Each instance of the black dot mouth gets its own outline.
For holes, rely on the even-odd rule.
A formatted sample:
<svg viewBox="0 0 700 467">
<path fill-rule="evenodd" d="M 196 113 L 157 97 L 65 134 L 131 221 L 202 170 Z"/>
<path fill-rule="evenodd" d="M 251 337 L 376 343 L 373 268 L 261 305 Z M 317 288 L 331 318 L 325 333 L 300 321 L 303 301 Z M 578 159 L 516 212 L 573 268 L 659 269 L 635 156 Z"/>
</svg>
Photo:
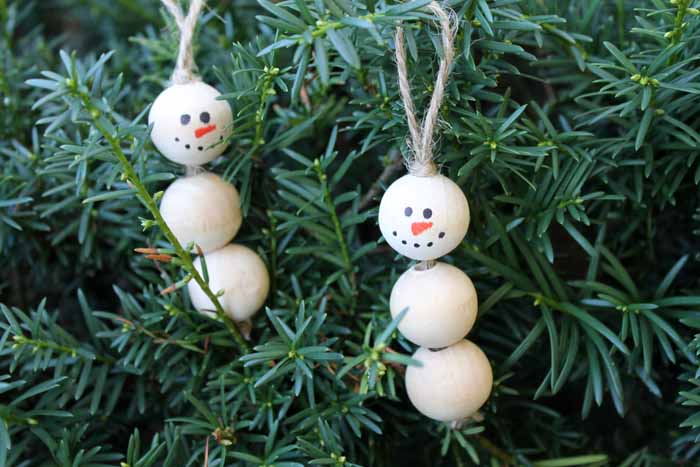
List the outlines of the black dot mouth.
<svg viewBox="0 0 700 467">
<path fill-rule="evenodd" d="M 190 150 L 192 147 L 190 143 L 184 145 L 184 147 L 185 149 Z M 197 149 L 199 151 L 204 151 L 205 147 L 203 146 L 197 146 L 196 150 Z M 174 138 L 175 142 L 180 142 L 180 138 L 178 137 L 176 137 Z M 223 141 L 223 135 L 221 135 L 219 139 L 221 141 Z M 396 235 L 396 233 L 393 234 Z"/>
<path fill-rule="evenodd" d="M 190 144 L 185 144 L 184 147 L 185 149 L 189 150 L 192 148 Z M 199 151 L 203 151 L 205 149 L 204 146 L 197 146 L 197 150 Z M 180 141 L 179 138 L 175 138 L 175 141 L 179 142 Z"/>
<path fill-rule="evenodd" d="M 434 246 L 434 243 L 435 242 L 431 241 L 427 243 L 424 246 L 429 248 Z M 440 232 L 438 236 L 441 239 L 445 237 L 447 233 L 443 232 Z M 424 245 L 422 245 L 419 243 L 413 243 L 413 247 L 415 248 L 419 248 Z M 408 245 L 408 241 L 406 240 L 401 240 L 402 245 Z M 399 235 L 398 234 L 397 231 L 392 231 L 392 235 L 395 237 Z"/>
</svg>

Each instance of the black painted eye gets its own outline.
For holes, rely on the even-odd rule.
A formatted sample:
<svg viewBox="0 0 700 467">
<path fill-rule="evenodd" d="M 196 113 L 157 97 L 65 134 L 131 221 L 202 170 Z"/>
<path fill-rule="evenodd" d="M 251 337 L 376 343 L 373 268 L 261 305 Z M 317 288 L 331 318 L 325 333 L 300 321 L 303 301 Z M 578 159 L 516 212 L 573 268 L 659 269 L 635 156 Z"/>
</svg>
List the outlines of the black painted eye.
<svg viewBox="0 0 700 467">
<path fill-rule="evenodd" d="M 410 217 L 411 216 L 413 211 L 411 207 L 406 207 L 404 212 L 406 217 Z"/>
<path fill-rule="evenodd" d="M 181 123 L 182 125 L 186 125 L 190 123 L 191 117 L 189 114 L 182 114 L 180 118 Z"/>
<path fill-rule="evenodd" d="M 202 112 L 200 115 L 200 119 L 202 123 L 209 123 L 210 119 L 210 114 L 207 112 Z"/>
<path fill-rule="evenodd" d="M 432 214 L 432 210 L 428 208 L 426 208 L 425 210 L 424 208 L 423 215 L 425 219 L 427 219 L 431 218 Z"/>
</svg>

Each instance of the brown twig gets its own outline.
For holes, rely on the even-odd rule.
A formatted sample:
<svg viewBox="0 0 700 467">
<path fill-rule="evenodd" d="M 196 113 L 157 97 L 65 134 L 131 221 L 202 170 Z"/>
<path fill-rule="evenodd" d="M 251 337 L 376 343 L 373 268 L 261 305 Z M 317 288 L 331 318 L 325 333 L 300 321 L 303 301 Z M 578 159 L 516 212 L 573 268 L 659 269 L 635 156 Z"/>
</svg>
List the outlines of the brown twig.
<svg viewBox="0 0 700 467">
<path fill-rule="evenodd" d="M 404 163 L 403 158 L 398 150 L 395 149 L 391 155 L 390 163 L 384 169 L 377 180 L 373 184 L 362 199 L 359 206 L 360 211 L 368 207 L 376 196 L 378 196 L 383 187 L 393 176 L 393 175 L 404 167 Z"/>
</svg>

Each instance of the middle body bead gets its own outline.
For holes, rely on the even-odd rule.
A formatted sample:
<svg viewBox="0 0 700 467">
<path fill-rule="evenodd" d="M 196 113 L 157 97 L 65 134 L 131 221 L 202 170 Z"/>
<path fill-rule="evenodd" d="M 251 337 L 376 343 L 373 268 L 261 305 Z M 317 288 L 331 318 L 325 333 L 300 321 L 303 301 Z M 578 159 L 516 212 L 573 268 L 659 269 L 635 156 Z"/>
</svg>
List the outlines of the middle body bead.
<svg viewBox="0 0 700 467">
<path fill-rule="evenodd" d="M 214 173 L 204 173 L 178 179 L 166 189 L 160 204 L 160 212 L 166 222 L 179 242 L 185 247 L 191 242 L 198 246 L 206 253 L 219 249 L 231 241 L 235 236 L 241 226 L 242 220 L 239 195 L 234 186 Z"/>
<path fill-rule="evenodd" d="M 394 318 L 404 309 L 408 309 L 397 329 L 410 341 L 423 347 L 432 348 L 443 348 L 460 341 L 469 333 L 477 317 L 478 303 L 476 291 L 472 282 L 466 274 L 459 269 L 446 263 L 438 262 L 428 269 L 419 269 L 415 266 L 403 273 L 393 287 L 390 299 L 390 312 Z"/>
</svg>

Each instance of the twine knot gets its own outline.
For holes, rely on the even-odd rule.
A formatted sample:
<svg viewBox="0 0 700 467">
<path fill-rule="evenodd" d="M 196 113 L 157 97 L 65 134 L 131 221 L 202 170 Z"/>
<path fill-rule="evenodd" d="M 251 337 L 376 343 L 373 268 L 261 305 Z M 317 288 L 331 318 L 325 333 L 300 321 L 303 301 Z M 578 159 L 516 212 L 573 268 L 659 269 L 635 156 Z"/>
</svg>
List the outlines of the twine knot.
<svg viewBox="0 0 700 467">
<path fill-rule="evenodd" d="M 443 57 L 439 64 L 439 68 L 429 106 L 423 118 L 422 126 L 418 124 L 412 99 L 407 69 L 403 29 L 398 27 L 395 35 L 396 49 L 396 57 L 400 95 L 403 101 L 409 129 L 409 138 L 408 145 L 412 155 L 407 163 L 410 174 L 418 176 L 431 176 L 437 174 L 437 169 L 433 161 L 433 135 L 444 93 L 454 55 L 454 41 L 456 30 L 453 12 L 449 9 L 449 13 L 434 1 L 426 6 L 434 13 L 441 27 L 441 38 L 443 53 Z"/>
<path fill-rule="evenodd" d="M 179 4 L 178 0 L 161 0 L 163 5 L 172 15 L 180 31 L 180 37 L 178 53 L 175 68 L 171 76 L 171 80 L 172 84 L 184 84 L 199 80 L 201 78 L 193 71 L 196 67 L 194 60 L 193 49 L 193 37 L 199 15 L 204 6 L 206 0 L 191 0 L 187 15 L 185 16 Z"/>
</svg>

